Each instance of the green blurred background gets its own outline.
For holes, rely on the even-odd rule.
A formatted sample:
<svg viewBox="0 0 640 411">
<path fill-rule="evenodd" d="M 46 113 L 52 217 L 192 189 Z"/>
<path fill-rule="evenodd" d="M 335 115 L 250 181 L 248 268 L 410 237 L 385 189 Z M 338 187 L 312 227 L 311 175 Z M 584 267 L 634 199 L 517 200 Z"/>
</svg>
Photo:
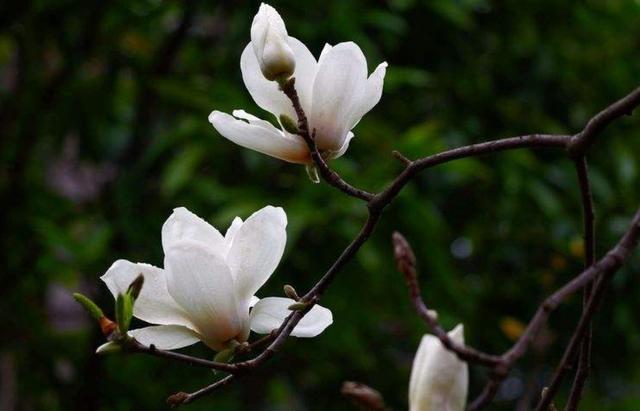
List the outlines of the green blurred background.
<svg viewBox="0 0 640 411">
<path fill-rule="evenodd" d="M 212 372 L 142 356 L 95 357 L 93 350 L 102 342 L 97 328 L 72 300 L 69 293 L 80 289 L 108 307 L 113 300 L 98 278 L 118 257 L 161 265 L 160 227 L 175 206 L 185 206 L 225 230 L 235 214 L 244 217 L 268 203 L 286 208 L 289 219 L 287 250 L 279 269 L 259 295 L 278 295 L 286 282 L 306 291 L 355 235 L 367 214 L 364 205 L 323 184 L 311 184 L 303 169 L 239 147 L 220 137 L 207 121 L 209 111 L 241 108 L 264 117 L 243 86 L 238 63 L 258 2 L 7 0 L 0 7 L 0 193 L 1 197 L 0 406 L 4 410 L 159 410 L 170 393 L 197 389 L 213 380 Z M 290 339 L 283 354 L 237 384 L 187 407 L 192 410 L 354 410 L 338 391 L 343 380 L 358 380 L 379 389 L 393 409 L 404 410 L 412 357 L 425 328 L 412 311 L 401 276 L 395 271 L 390 244 L 391 231 L 400 229 L 416 248 L 425 296 L 447 328 L 464 321 L 468 343 L 491 352 L 501 352 L 513 343 L 541 300 L 581 268 L 581 210 L 572 163 L 559 151 L 521 150 L 451 163 L 422 173 L 389 208 L 373 237 L 337 279 L 322 302 L 333 310 L 336 323 L 314 340 Z M 381 190 L 402 168 L 389 154 L 394 148 L 414 158 L 472 142 L 534 132 L 573 133 L 594 113 L 640 84 L 640 0 L 475 0 L 299 1 L 274 1 L 290 31 L 318 55 L 325 42 L 356 41 L 364 50 L 372 70 L 381 60 L 390 62 L 382 100 L 358 125 L 349 152 L 331 164 L 345 179 L 368 190 Z M 615 278 L 595 323 L 593 371 L 583 404 L 583 410 L 640 410 L 640 288 L 638 280 L 639 253 Z M 640 114 L 617 122 L 601 136 L 590 157 L 597 213 L 598 255 L 602 255 L 621 235 L 640 201 Z M 558 310 L 532 352 L 519 362 L 499 392 L 494 410 L 527 410 L 557 362 L 580 312 L 579 295 Z M 483 369 L 471 368 L 471 395 L 476 396 L 486 379 Z M 208 358 L 213 354 L 200 345 L 184 351 Z"/>
</svg>

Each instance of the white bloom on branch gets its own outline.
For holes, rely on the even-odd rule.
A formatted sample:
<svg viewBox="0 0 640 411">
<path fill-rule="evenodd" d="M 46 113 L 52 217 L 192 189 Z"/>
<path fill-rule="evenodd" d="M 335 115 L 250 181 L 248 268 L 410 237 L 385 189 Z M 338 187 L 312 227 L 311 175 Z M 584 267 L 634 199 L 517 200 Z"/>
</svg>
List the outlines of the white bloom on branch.
<svg viewBox="0 0 640 411">
<path fill-rule="evenodd" d="M 288 298 L 274 297 L 259 299 L 254 295 L 274 272 L 283 254 L 285 246 L 287 218 L 282 208 L 268 206 L 252 214 L 245 222 L 236 217 L 224 236 L 214 227 L 185 208 L 177 208 L 162 227 L 162 244 L 165 256 L 163 269 L 149 265 L 121 260 L 116 261 L 101 278 L 114 296 L 125 291 L 131 282 L 142 272 L 144 279 L 144 285 L 135 303 L 133 313 L 135 317 L 155 325 L 129 331 L 129 335 L 146 345 L 154 345 L 160 349 L 177 349 L 201 341 L 216 351 L 225 349 L 232 340 L 243 342 L 247 340 L 251 329 L 258 333 L 268 333 L 280 326 L 286 316 L 292 313 L 287 308 L 296 301 Z M 300 337 L 315 337 L 332 323 L 332 312 L 316 304 L 301 320 L 290 335 Z"/>
<path fill-rule="evenodd" d="M 293 73 L 295 68 L 295 58 L 292 50 L 288 43 L 288 36 L 284 22 L 281 17 L 274 8 L 269 5 L 262 3 L 257 14 L 254 18 L 251 29 L 251 44 L 260 68 L 265 78 L 269 80 L 285 79 L 290 77 Z"/>
<path fill-rule="evenodd" d="M 381 97 L 387 63 L 383 62 L 368 76 L 367 60 L 359 47 L 354 42 L 345 42 L 333 46 L 325 45 L 318 61 L 301 41 L 289 36 L 286 41 L 295 58 L 295 85 L 302 108 L 307 115 L 309 132 L 315 131 L 316 146 L 326 159 L 341 157 L 347 149 L 350 141 L 354 135 L 351 131 L 365 114 L 377 104 Z M 265 53 L 260 45 L 256 45 L 252 26 L 252 42 L 245 47 L 241 57 L 241 70 L 245 85 L 258 106 L 274 115 L 280 122 L 279 127 L 240 110 L 234 110 L 232 115 L 213 110 L 208 119 L 221 135 L 239 145 L 289 162 L 306 164 L 311 162 L 308 147 L 302 138 L 285 130 L 280 121 L 281 115 L 296 120 L 297 116 L 291 101 L 280 89 L 278 83 L 265 78 L 261 69 Z M 270 6 L 262 5 L 256 19 L 260 16 L 264 6 L 278 15 Z"/>
<path fill-rule="evenodd" d="M 445 348 L 437 337 L 432 335 L 425 335 L 422 339 L 414 360 L 410 379 L 409 392 L 409 399 L 410 411 L 463 411 L 465 407 L 468 387 L 468 367 L 467 363 L 459 359 L 456 355 Z M 454 341 L 460 344 L 464 344 L 464 334 L 463 325 L 459 324 L 447 335 Z"/>
</svg>

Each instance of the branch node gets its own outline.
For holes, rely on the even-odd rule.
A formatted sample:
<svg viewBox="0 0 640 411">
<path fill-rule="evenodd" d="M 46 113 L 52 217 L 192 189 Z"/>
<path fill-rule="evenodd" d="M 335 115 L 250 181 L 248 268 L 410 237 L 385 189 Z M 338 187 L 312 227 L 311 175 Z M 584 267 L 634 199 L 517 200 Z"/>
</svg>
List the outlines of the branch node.
<svg viewBox="0 0 640 411">
<path fill-rule="evenodd" d="M 411 160 L 398 151 L 397 150 L 393 150 L 392 153 L 393 157 L 400 161 L 401 162 L 406 166 L 408 167 L 409 166 L 413 163 L 412 160 Z"/>
</svg>

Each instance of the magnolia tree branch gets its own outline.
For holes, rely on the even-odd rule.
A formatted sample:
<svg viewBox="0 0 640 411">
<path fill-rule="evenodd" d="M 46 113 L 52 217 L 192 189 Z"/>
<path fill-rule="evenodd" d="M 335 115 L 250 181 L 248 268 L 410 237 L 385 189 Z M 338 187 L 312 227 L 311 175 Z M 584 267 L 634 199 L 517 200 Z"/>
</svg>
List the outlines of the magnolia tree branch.
<svg viewBox="0 0 640 411">
<path fill-rule="evenodd" d="M 222 371 L 230 375 L 194 393 L 179 393 L 170 397 L 169 401 L 172 406 L 188 403 L 230 383 L 241 375 L 262 365 L 280 350 L 297 324 L 318 301 L 344 266 L 352 259 L 373 233 L 383 211 L 418 173 L 428 168 L 459 159 L 521 148 L 548 148 L 565 149 L 571 157 L 577 159 L 580 179 L 586 176 L 586 162 L 582 176 L 583 155 L 607 125 L 640 105 L 640 88 L 605 109 L 592 118 L 581 132 L 574 135 L 533 134 L 501 139 L 460 147 L 412 161 L 399 153 L 393 154 L 404 164 L 404 169 L 383 191 L 373 194 L 353 186 L 342 179 L 335 171 L 331 170 L 316 145 L 313 131 L 309 131 L 307 119 L 295 89 L 295 80 L 291 79 L 281 85 L 281 89 L 290 99 L 298 117 L 298 132 L 309 147 L 311 159 L 326 182 L 348 195 L 364 201 L 368 208 L 368 218 L 358 234 L 314 286 L 300 299 L 301 305 L 288 316 L 279 328 L 260 343 L 267 346 L 253 358 L 229 364 L 208 361 L 139 345 L 132 350 Z M 516 361 L 525 354 L 531 342 L 552 311 L 570 295 L 592 283 L 597 276 L 602 276 L 586 303 L 579 323 L 565 354 L 567 361 L 571 360 L 581 343 L 602 294 L 605 282 L 622 264 L 636 243 L 640 229 L 640 213 L 635 217 L 631 226 L 619 244 L 596 263 L 590 266 L 543 302 L 527 326 L 523 334 L 510 350 L 499 356 L 489 354 L 451 341 L 422 300 L 414 272 L 405 273 L 414 305 L 419 314 L 444 345 L 466 361 L 478 363 L 490 369 L 490 378 L 483 392 L 470 406 L 469 410 L 478 410 L 492 401 L 502 380 Z M 589 250 L 593 241 L 592 224 L 586 221 L 593 207 L 583 199 L 585 206 L 585 250 Z M 581 183 L 583 197 L 592 197 L 583 189 L 589 185 Z M 551 402 L 554 392 L 549 390 L 544 397 Z M 583 377 L 576 378 L 579 387 L 583 382 Z"/>
<path fill-rule="evenodd" d="M 575 355 L 600 300 L 604 287 L 601 286 L 619 269 L 637 245 L 640 234 L 640 209 L 638 209 L 627 231 L 617 245 L 600 260 L 586 269 L 546 299 L 542 303 L 517 342 L 507 351 L 499 356 L 488 354 L 463 345 L 458 345 L 449 340 L 446 333 L 438 323 L 434 315 L 428 311 L 421 295 L 417 281 L 417 273 L 415 269 L 415 257 L 409 244 L 403 236 L 396 232 L 393 236 L 394 252 L 399 270 L 404 274 L 412 301 L 417 312 L 431 330 L 441 341 L 444 346 L 465 361 L 491 367 L 491 378 L 478 398 L 469 406 L 468 410 L 478 410 L 489 404 L 496 393 L 500 383 L 506 376 L 516 361 L 526 353 L 535 337 L 555 309 L 572 294 L 591 283 L 600 276 L 602 276 L 590 296 L 580 320 L 558 369 L 561 373 L 565 372 L 567 364 Z M 553 382 L 537 409 L 538 411 L 547 410 L 557 388 L 558 384 Z"/>
<path fill-rule="evenodd" d="M 576 170 L 578 178 L 583 208 L 584 244 L 585 269 L 595 263 L 595 249 L 596 245 L 595 232 L 595 214 L 593 197 L 589 177 L 586 157 L 582 157 L 576 160 Z M 592 332 L 590 323 L 587 330 L 580 349 L 578 367 L 570 393 L 567 410 L 572 411 L 576 410 L 581 398 L 583 388 L 589 373 L 592 344 Z M 583 298 L 583 310 L 587 308 L 592 289 L 590 284 L 585 287 Z"/>
<path fill-rule="evenodd" d="M 310 131 L 306 115 L 300 103 L 298 94 L 295 88 L 295 78 L 292 77 L 281 85 L 281 90 L 291 101 L 298 118 L 298 134 L 302 137 L 309 147 L 311 158 L 319 170 L 324 180 L 331 185 L 337 188 L 346 194 L 365 201 L 369 201 L 374 197 L 371 193 L 354 187 L 343 180 L 335 171 L 331 170 L 316 145 L 314 136 L 315 130 Z"/>
</svg>

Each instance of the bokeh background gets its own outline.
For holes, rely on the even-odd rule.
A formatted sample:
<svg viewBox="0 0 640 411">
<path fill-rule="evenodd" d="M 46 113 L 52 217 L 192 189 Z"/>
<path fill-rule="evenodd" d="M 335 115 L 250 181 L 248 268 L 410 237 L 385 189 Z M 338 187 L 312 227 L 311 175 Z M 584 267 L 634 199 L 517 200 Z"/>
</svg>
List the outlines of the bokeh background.
<svg viewBox="0 0 640 411">
<path fill-rule="evenodd" d="M 0 409 L 7 410 L 160 410 L 168 394 L 196 389 L 214 380 L 212 372 L 142 356 L 97 357 L 92 352 L 102 342 L 97 327 L 72 300 L 70 293 L 81 289 L 111 311 L 112 298 L 98 278 L 118 257 L 161 265 L 160 227 L 175 206 L 186 206 L 224 231 L 235 215 L 245 217 L 266 204 L 283 205 L 290 219 L 286 256 L 261 295 L 278 295 L 286 282 L 306 291 L 356 234 L 366 215 L 365 207 L 324 184 L 311 184 L 301 166 L 290 165 L 236 146 L 219 136 L 206 120 L 210 111 L 240 108 L 264 117 L 243 86 L 238 63 L 258 2 L 9 0 L 0 4 L 0 206 L 2 211 L 0 309 Z M 404 410 L 412 357 L 425 327 L 412 312 L 401 276 L 395 271 L 390 244 L 391 231 L 400 229 L 416 248 L 425 296 L 447 328 L 464 321 L 467 341 L 490 352 L 502 352 L 514 342 L 542 298 L 580 270 L 582 254 L 580 200 L 572 164 L 561 152 L 520 150 L 452 163 L 425 172 L 405 189 L 386 214 L 371 240 L 337 279 L 322 302 L 334 311 L 335 324 L 313 340 L 289 340 L 284 353 L 237 384 L 189 406 L 189 410 L 354 410 L 338 391 L 343 380 L 359 380 L 379 389 L 393 409 Z M 273 1 L 285 19 L 290 33 L 305 42 L 317 56 L 325 42 L 355 41 L 364 49 L 371 70 L 384 59 L 390 63 L 381 102 L 355 129 L 356 136 L 346 156 L 331 163 L 348 181 L 369 190 L 379 190 L 401 170 L 390 154 L 394 148 L 414 158 L 468 143 L 533 132 L 574 133 L 591 115 L 640 84 L 640 2 L 636 0 L 477 0 Z M 637 410 L 640 406 L 640 260 L 637 254 L 615 278 L 595 323 L 593 368 L 582 410 Z M 598 255 L 602 255 L 621 235 L 640 201 L 640 114 L 617 122 L 600 137 L 590 156 L 597 213 Z M 494 410 L 527 410 L 556 364 L 580 312 L 579 295 L 559 309 L 531 353 L 519 363 L 499 391 Z M 471 368 L 471 395 L 477 395 L 486 378 L 483 370 Z M 201 345 L 184 351 L 207 358 L 213 354 Z"/>
</svg>

